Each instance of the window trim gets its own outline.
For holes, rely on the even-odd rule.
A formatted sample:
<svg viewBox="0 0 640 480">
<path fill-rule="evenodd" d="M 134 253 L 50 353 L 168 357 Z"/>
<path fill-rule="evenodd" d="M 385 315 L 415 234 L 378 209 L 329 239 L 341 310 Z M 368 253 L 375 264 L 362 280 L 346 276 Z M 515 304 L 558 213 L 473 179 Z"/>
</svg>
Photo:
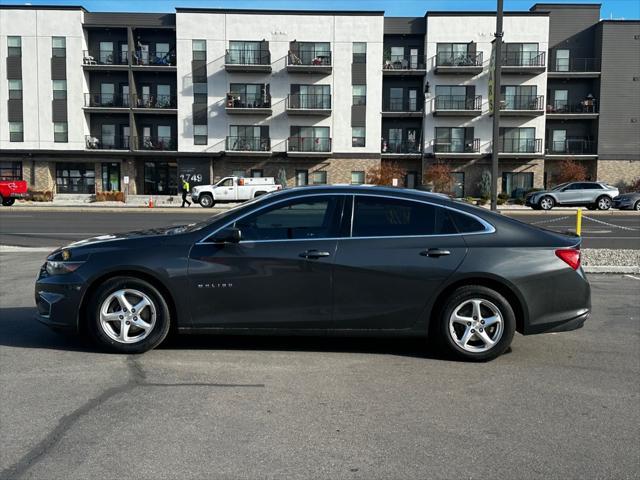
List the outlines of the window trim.
<svg viewBox="0 0 640 480">
<path fill-rule="evenodd" d="M 286 198 L 280 199 L 244 213 L 225 223 L 195 243 L 195 245 L 212 245 L 208 240 L 222 230 L 228 227 L 237 221 L 247 216 L 274 205 L 291 200 L 303 199 L 311 197 L 332 195 L 341 196 L 351 196 L 351 216 L 349 236 L 339 236 L 328 238 L 253 240 L 240 240 L 239 244 L 248 243 L 283 242 L 320 241 L 323 240 L 333 240 L 337 241 L 341 240 L 384 239 L 407 238 L 421 238 L 444 237 L 492 234 L 496 232 L 495 227 L 485 220 L 471 213 L 445 205 L 435 203 L 420 199 L 403 197 L 395 195 L 381 194 L 345 192 L 325 192 L 323 193 L 308 193 Z M 471 217 L 485 227 L 485 230 L 478 232 L 447 234 L 392 236 L 358 237 L 353 237 L 353 223 L 355 208 L 355 196 L 362 196 L 388 198 L 392 199 L 410 201 L 447 209 Z M 344 203 L 343 205 L 343 215 L 344 213 Z"/>
</svg>

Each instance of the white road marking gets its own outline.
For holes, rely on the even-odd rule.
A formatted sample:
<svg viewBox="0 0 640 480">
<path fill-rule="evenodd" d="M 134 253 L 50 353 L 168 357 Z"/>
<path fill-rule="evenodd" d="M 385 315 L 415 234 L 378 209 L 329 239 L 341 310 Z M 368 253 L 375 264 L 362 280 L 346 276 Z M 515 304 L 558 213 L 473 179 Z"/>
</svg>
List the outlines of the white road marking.
<svg viewBox="0 0 640 480">
<path fill-rule="evenodd" d="M 39 252 L 50 253 L 58 247 L 26 247 L 16 246 L 0 245 L 0 253 L 32 253 Z"/>
<path fill-rule="evenodd" d="M 626 274 L 623 276 L 637 280 L 639 280 L 640 282 L 640 277 L 634 276 L 635 275 Z"/>
</svg>

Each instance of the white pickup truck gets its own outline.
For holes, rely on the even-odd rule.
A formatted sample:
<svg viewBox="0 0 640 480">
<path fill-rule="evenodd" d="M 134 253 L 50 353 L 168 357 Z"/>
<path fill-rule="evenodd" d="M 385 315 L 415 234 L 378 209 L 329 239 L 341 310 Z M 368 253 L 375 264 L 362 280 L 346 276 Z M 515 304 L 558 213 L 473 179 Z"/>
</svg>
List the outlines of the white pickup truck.
<svg viewBox="0 0 640 480">
<path fill-rule="evenodd" d="M 222 179 L 214 185 L 202 185 L 196 186 L 191 189 L 191 194 L 192 200 L 205 208 L 213 207 L 216 203 L 231 202 L 239 202 L 248 200 L 282 188 L 280 184 L 276 184 L 274 177 L 253 177 L 247 178 L 234 176 L 232 177 L 226 177 Z"/>
</svg>

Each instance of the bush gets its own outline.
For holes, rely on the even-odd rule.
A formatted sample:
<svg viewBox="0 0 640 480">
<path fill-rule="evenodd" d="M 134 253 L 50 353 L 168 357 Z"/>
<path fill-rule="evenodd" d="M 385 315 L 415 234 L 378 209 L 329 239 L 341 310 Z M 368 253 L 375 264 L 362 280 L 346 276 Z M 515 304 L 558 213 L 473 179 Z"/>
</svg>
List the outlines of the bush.
<svg viewBox="0 0 640 480">
<path fill-rule="evenodd" d="M 109 191 L 107 192 L 97 192 L 95 195 L 95 202 L 113 201 L 124 202 L 124 192 L 118 191 Z"/>
<path fill-rule="evenodd" d="M 617 182 L 615 186 L 619 189 L 620 193 L 640 192 L 640 176 L 629 183 L 622 181 Z"/>
<path fill-rule="evenodd" d="M 504 205 L 506 203 L 507 199 L 499 196 L 497 199 L 497 205 Z"/>
<path fill-rule="evenodd" d="M 523 198 L 516 198 L 515 201 L 516 204 L 520 205 L 524 205 L 525 203 L 525 199 Z"/>
<path fill-rule="evenodd" d="M 376 167 L 368 171 L 366 177 L 366 183 L 375 185 L 388 186 L 393 186 L 393 178 L 397 179 L 400 183 L 403 182 L 407 172 L 396 163 L 383 162 L 379 167 Z"/>
<path fill-rule="evenodd" d="M 489 199 L 489 197 L 485 196 L 483 196 L 479 198 L 476 203 L 478 205 L 484 205 L 488 203 Z"/>
<path fill-rule="evenodd" d="M 503 192 L 498 195 L 498 199 L 501 200 L 505 201 L 509 199 L 510 197 L 509 193 Z"/>
<path fill-rule="evenodd" d="M 478 184 L 479 189 L 482 197 L 490 198 L 491 192 L 491 174 L 488 170 L 484 170 L 481 175 L 481 178 Z"/>
<path fill-rule="evenodd" d="M 26 199 L 30 201 L 37 202 L 51 202 L 53 199 L 53 192 L 49 190 L 44 191 L 40 190 L 28 190 Z"/>
<path fill-rule="evenodd" d="M 469 196 L 468 196 L 464 198 L 464 202 L 465 200 L 466 202 L 471 204 L 475 203 L 475 199 L 473 197 Z"/>
<path fill-rule="evenodd" d="M 433 184 L 433 191 L 440 193 L 450 193 L 452 190 L 452 185 L 453 179 L 451 170 L 449 166 L 443 163 L 438 162 L 430 165 L 427 168 L 425 174 L 425 179 L 429 182 Z"/>
<path fill-rule="evenodd" d="M 587 170 L 584 164 L 570 160 L 565 160 L 560 163 L 560 169 L 555 175 L 554 179 L 557 184 L 576 181 L 584 181 L 587 177 Z"/>
</svg>

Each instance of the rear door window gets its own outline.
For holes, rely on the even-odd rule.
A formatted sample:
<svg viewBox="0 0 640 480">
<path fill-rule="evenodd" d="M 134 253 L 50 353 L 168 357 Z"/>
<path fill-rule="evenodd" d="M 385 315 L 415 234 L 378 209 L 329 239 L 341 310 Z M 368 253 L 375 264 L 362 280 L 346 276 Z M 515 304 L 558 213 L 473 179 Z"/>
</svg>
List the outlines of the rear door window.
<svg viewBox="0 0 640 480">
<path fill-rule="evenodd" d="M 460 212 L 453 210 L 449 210 L 448 212 L 451 217 L 453 222 L 455 225 L 458 232 L 463 234 L 483 232 L 486 230 L 485 226 L 478 220 L 470 215 Z"/>
</svg>

